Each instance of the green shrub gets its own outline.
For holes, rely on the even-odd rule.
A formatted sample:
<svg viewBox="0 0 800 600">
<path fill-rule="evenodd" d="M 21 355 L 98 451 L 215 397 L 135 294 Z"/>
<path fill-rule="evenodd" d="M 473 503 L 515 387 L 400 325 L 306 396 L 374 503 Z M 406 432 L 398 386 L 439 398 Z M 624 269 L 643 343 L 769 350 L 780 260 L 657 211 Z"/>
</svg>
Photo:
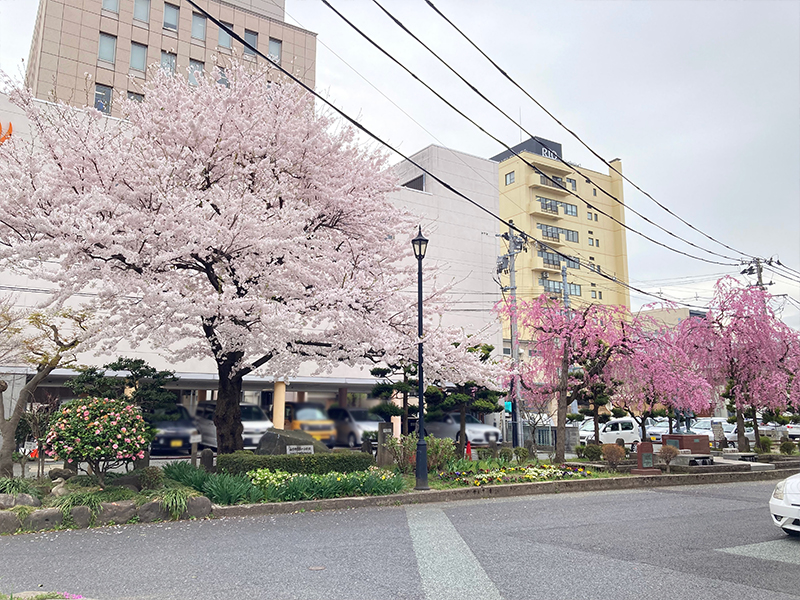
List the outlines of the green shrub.
<svg viewBox="0 0 800 600">
<path fill-rule="evenodd" d="M 583 458 L 585 454 L 586 445 L 580 444 L 574 448 L 575 455 L 576 453 L 577 458 Z"/>
<path fill-rule="evenodd" d="M 488 460 L 493 458 L 493 454 L 491 449 L 487 448 L 477 448 L 477 453 L 479 460 Z"/>
<path fill-rule="evenodd" d="M 456 458 L 456 450 L 454 441 L 449 438 L 437 438 L 429 434 L 425 439 L 427 446 L 427 460 L 429 473 L 442 470 L 446 464 Z"/>
<path fill-rule="evenodd" d="M 790 455 L 794 454 L 796 448 L 794 442 L 786 440 L 788 441 L 781 442 L 780 447 L 780 452 L 786 455 Z"/>
<path fill-rule="evenodd" d="M 761 451 L 765 453 L 770 453 L 772 448 L 772 439 L 766 436 L 760 436 L 758 445 Z"/>
<path fill-rule="evenodd" d="M 504 461 L 509 462 L 513 459 L 514 453 L 513 448 L 503 447 L 499 451 L 499 458 Z"/>
<path fill-rule="evenodd" d="M 209 475 L 205 470 L 193 466 L 187 462 L 181 461 L 167 464 L 163 468 L 163 472 L 166 477 L 183 485 L 201 492 L 205 483 Z"/>
<path fill-rule="evenodd" d="M 372 456 L 367 453 L 350 451 L 331 453 L 304 455 L 257 455 L 248 451 L 239 451 L 234 453 L 220 455 L 217 459 L 217 468 L 219 472 L 235 475 L 244 474 L 257 469 L 267 468 L 274 471 L 278 470 L 291 473 L 314 474 L 321 474 L 332 472 L 346 473 L 364 470 L 375 464 Z"/>
<path fill-rule="evenodd" d="M 594 444 L 590 444 L 585 447 L 584 451 L 584 455 L 588 460 L 593 461 L 599 461 L 603 455 L 601 446 Z"/>
<path fill-rule="evenodd" d="M 523 463 L 527 461 L 529 456 L 529 452 L 527 448 L 523 447 L 518 447 L 513 450 L 515 457 L 519 463 Z"/>
<path fill-rule="evenodd" d="M 42 498 L 42 493 L 34 484 L 32 480 L 20 478 L 10 478 L 4 477 L 0 479 L 0 493 L 9 494 L 18 494 L 23 493 Z"/>
<path fill-rule="evenodd" d="M 616 468 L 619 463 L 625 458 L 625 451 L 624 447 L 617 444 L 602 444 L 601 451 L 604 459 L 612 468 Z"/>
<path fill-rule="evenodd" d="M 258 487 L 268 502 L 291 501 L 366 495 L 384 495 L 398 492 L 405 486 L 402 475 L 373 467 L 365 471 L 347 473 L 307 474 L 296 474 L 260 469 L 249 473 L 253 484 Z"/>
<path fill-rule="evenodd" d="M 221 505 L 231 505 L 243 503 L 255 503 L 263 500 L 263 492 L 253 485 L 249 476 L 242 474 L 235 474 L 220 473 L 209 475 L 203 487 L 203 492 L 213 503 Z"/>
<path fill-rule="evenodd" d="M 416 433 L 411 433 L 405 437 L 401 435 L 399 439 L 394 437 L 390 437 L 386 439 L 385 446 L 387 450 L 391 455 L 396 466 L 401 473 L 407 474 L 414 471 L 415 465 L 416 450 L 418 438 Z"/>
<path fill-rule="evenodd" d="M 156 489 L 163 487 L 164 479 L 164 473 L 161 468 L 155 466 L 151 466 L 139 470 L 139 481 L 142 489 Z"/>
</svg>

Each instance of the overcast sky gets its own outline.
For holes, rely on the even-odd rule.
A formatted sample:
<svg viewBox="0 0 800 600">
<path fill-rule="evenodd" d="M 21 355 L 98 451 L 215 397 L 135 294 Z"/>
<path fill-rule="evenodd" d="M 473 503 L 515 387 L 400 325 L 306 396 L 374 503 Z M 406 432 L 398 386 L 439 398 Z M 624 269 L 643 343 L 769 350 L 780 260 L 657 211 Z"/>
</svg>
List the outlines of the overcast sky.
<svg viewBox="0 0 800 600">
<path fill-rule="evenodd" d="M 622 158 L 624 174 L 655 198 L 709 235 L 749 255 L 780 257 L 781 262 L 800 272 L 800 2 L 795 0 L 707 1 L 628 1 L 434 0 L 435 4 L 529 92 L 606 159 Z M 408 155 L 433 143 L 488 158 L 505 149 L 457 115 L 356 34 L 319 0 L 286 0 L 287 20 L 318 34 L 317 88 L 339 107 Z M 562 143 L 565 159 L 605 173 L 607 169 L 555 122 L 503 79 L 485 60 L 421 0 L 379 0 L 384 5 L 482 91 L 536 135 Z M 484 103 L 385 16 L 371 0 L 330 0 L 331 4 L 486 129 L 512 146 L 521 140 L 520 130 Z M 699 305 L 708 300 L 711 283 L 721 273 L 738 273 L 741 268 L 703 263 L 662 249 L 630 232 L 627 236 L 631 284 Z M 0 0 L 0 68 L 13 73 L 27 56 L 37 1 L 33 0 Z M 741 256 L 691 231 L 626 183 L 625 202 L 662 225 L 704 247 L 737 258 Z M 706 258 L 728 262 L 685 245 L 629 214 L 626 223 L 661 241 Z M 790 294 L 800 305 L 800 286 L 765 270 L 772 294 Z M 800 310 L 788 303 L 783 312 L 784 321 L 800 329 Z M 634 306 L 647 300 L 633 294 Z"/>
</svg>

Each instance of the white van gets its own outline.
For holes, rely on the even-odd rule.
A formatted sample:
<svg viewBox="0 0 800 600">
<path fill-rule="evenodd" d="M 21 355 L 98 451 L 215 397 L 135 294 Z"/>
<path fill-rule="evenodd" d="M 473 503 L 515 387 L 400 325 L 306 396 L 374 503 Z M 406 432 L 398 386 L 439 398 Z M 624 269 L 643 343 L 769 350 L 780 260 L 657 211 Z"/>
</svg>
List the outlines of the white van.
<svg viewBox="0 0 800 600">
<path fill-rule="evenodd" d="M 641 441 L 640 428 L 637 422 L 632 417 L 625 417 L 610 420 L 604 424 L 600 425 L 599 433 L 600 437 L 600 444 L 614 444 L 618 438 L 624 439 L 624 444 L 630 447 L 633 452 Z M 593 431 L 587 438 L 587 444 L 595 439 Z"/>
</svg>

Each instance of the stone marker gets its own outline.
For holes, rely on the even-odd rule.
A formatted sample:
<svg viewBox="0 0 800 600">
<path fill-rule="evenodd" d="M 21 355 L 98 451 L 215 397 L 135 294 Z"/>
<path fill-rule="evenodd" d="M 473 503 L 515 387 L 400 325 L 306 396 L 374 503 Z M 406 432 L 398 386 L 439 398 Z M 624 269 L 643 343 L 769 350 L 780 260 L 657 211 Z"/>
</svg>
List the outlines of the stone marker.
<svg viewBox="0 0 800 600">
<path fill-rule="evenodd" d="M 393 458 L 387 449 L 385 445 L 387 439 L 393 436 L 393 427 L 391 423 L 382 422 L 378 424 L 378 444 L 376 462 L 379 467 L 385 467 L 393 464 Z"/>
<path fill-rule="evenodd" d="M 200 465 L 202 469 L 209 473 L 214 472 L 214 453 L 210 448 L 206 448 L 201 451 L 200 456 Z"/>
<path fill-rule="evenodd" d="M 653 443 L 649 442 L 639 442 L 637 449 L 638 467 L 631 469 L 631 475 L 661 475 L 661 470 L 654 467 Z"/>
<path fill-rule="evenodd" d="M 260 440 L 255 454 L 266 455 L 287 455 L 287 446 L 304 446 L 313 445 L 313 454 L 325 453 L 329 453 L 330 449 L 326 445 L 305 432 L 297 430 L 282 430 L 273 428 L 267 431 Z"/>
</svg>

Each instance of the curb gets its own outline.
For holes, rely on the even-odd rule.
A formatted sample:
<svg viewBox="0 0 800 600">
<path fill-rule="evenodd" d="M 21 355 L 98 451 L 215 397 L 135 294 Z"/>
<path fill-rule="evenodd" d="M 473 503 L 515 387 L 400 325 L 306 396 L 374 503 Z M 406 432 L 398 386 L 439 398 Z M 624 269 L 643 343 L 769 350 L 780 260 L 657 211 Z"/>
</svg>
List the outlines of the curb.
<svg viewBox="0 0 800 600">
<path fill-rule="evenodd" d="M 352 497 L 331 499 L 228 506 L 213 505 L 211 516 L 215 518 L 284 514 L 328 510 L 337 510 L 370 507 L 396 506 L 490 498 L 503 498 L 532 495 L 633 489 L 773 480 L 782 479 L 799 472 L 799 469 L 777 469 L 766 471 L 660 475 L 578 480 L 567 480 L 511 484 L 444 490 L 414 491 L 408 493 L 385 496 Z"/>
</svg>

